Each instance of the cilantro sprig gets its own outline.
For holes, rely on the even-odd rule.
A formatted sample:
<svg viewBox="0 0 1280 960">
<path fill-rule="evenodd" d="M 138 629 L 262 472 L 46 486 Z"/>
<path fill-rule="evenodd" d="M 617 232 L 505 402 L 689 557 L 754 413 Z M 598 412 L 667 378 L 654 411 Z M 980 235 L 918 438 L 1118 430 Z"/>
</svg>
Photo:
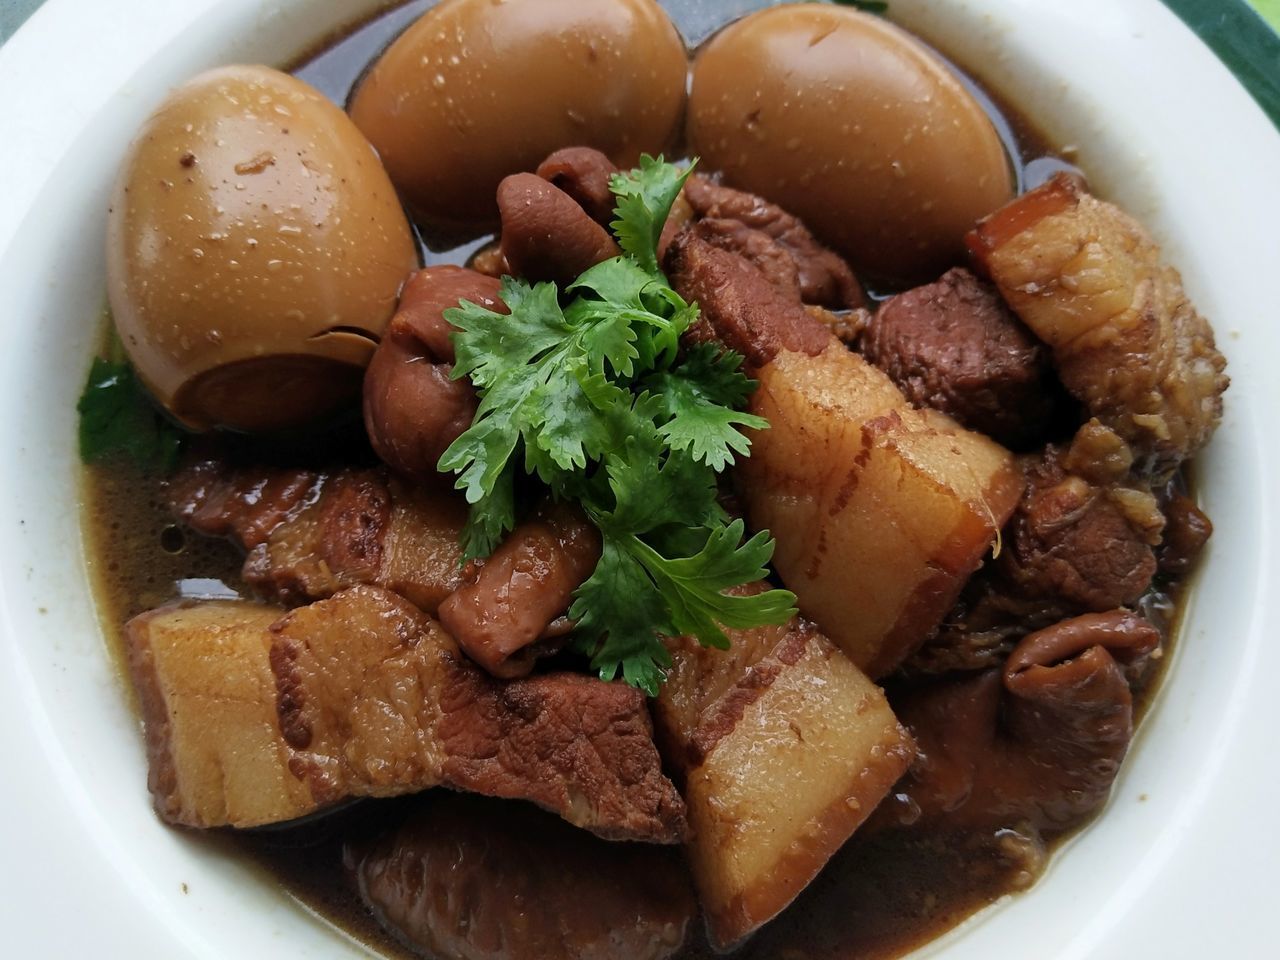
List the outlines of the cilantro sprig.
<svg viewBox="0 0 1280 960">
<path fill-rule="evenodd" d="M 78 431 L 79 451 L 83 463 L 94 463 L 117 458 L 130 460 L 139 467 L 169 472 L 176 465 L 184 433 L 161 414 L 125 357 L 119 341 L 113 336 L 108 358 L 95 357 L 77 406 L 80 418 Z"/>
<path fill-rule="evenodd" d="M 564 290 L 505 277 L 500 295 L 510 314 L 499 314 L 466 300 L 443 314 L 456 329 L 454 378 L 469 377 L 481 399 L 472 425 L 443 453 L 438 469 L 454 474 L 471 507 L 462 542 L 466 559 L 488 556 L 515 523 L 515 482 L 518 471 L 538 478 L 557 498 L 576 501 L 602 533 L 602 555 L 592 575 L 577 589 L 571 610 L 577 644 L 605 680 L 617 678 L 655 695 L 671 660 L 660 638 L 686 634 L 713 648 L 730 645 L 723 629 L 784 622 L 794 614 L 794 594 L 776 589 L 741 597 L 725 591 L 766 577 L 774 541 L 763 531 L 745 540 L 742 520 L 730 520 L 718 501 L 717 473 L 749 453 L 750 441 L 741 429 L 766 429 L 767 421 L 739 410 L 756 385 L 741 372 L 741 356 L 706 344 L 680 351 L 680 337 L 699 315 L 668 283 L 658 264 L 658 244 L 663 225 L 690 171 L 645 155 L 636 170 L 613 177 L 610 186 L 618 201 L 612 226 L 623 255 L 591 267 Z"/>
</svg>

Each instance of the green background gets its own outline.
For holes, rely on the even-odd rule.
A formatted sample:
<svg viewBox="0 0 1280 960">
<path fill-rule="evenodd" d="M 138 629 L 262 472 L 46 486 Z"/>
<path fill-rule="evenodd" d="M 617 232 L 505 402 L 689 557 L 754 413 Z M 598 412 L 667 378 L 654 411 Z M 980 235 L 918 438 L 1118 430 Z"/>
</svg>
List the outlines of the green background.
<svg viewBox="0 0 1280 960">
<path fill-rule="evenodd" d="M 1280 38 L 1275 30 L 1280 30 L 1280 0 L 1250 0 L 1257 12 L 1237 0 L 1164 0 L 1167 6 L 1189 25 L 1231 70 L 1280 130 Z M 1269 29 L 1259 18 L 1259 14 L 1266 16 L 1275 29 Z"/>
</svg>

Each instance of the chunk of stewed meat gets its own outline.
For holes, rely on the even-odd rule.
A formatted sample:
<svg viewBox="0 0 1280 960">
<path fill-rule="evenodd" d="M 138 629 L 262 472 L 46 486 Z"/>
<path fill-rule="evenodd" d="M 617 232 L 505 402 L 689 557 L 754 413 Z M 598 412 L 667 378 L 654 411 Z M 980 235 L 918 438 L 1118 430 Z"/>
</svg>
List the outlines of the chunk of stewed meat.
<svg viewBox="0 0 1280 960">
<path fill-rule="evenodd" d="M 466 960 L 666 960 L 682 948 L 697 910 L 687 873 L 677 853 L 660 846 L 605 842 L 524 804 L 445 794 L 426 797 L 418 810 L 374 839 L 346 843 L 343 862 L 361 898 L 381 924 L 424 956 Z"/>
<path fill-rule="evenodd" d="M 477 410 L 477 398 L 469 383 L 451 379 L 451 365 L 432 362 L 420 349 L 388 336 L 375 352 L 365 374 L 364 399 L 368 434 L 381 459 L 403 475 L 416 479 L 428 479 L 434 472 L 440 457 L 450 444 L 470 426 Z"/>
<path fill-rule="evenodd" d="M 817 357 L 786 349 L 754 372 L 759 384 L 748 409 L 769 421 L 770 429 L 751 434 L 752 454 L 733 470 L 749 526 L 770 530 L 777 540 L 772 563 L 783 582 L 797 595 L 799 607 L 862 669 L 875 678 L 890 673 L 934 631 L 989 550 L 1018 501 L 1024 482 L 1009 453 L 987 437 L 965 430 L 940 411 L 913 409 L 887 376 L 827 334 L 830 343 Z"/>
<path fill-rule="evenodd" d="M 1061 383 L 1103 424 L 1113 429 L 1133 448 L 1139 468 L 1164 476 L 1202 447 L 1216 427 L 1222 412 L 1222 393 L 1226 389 L 1225 360 L 1216 347 L 1212 329 L 1186 297 L 1178 271 L 1162 263 L 1159 248 L 1139 224 L 1118 208 L 1086 193 L 1079 179 L 1061 173 L 982 220 L 967 239 L 978 266 L 996 283 L 1004 300 L 1038 337 L 1051 346 Z"/>
<path fill-rule="evenodd" d="M 216 458 L 193 462 L 177 472 L 167 491 L 175 513 L 199 523 L 201 532 L 227 534 L 249 549 L 241 575 L 263 597 L 291 606 L 321 599 L 352 586 L 367 584 L 389 588 L 440 619 L 470 657 L 497 676 L 526 675 L 539 657 L 555 652 L 566 641 L 570 624 L 565 615 L 574 589 L 593 571 L 600 549 L 597 530 L 568 507 L 547 505 L 519 525 L 487 560 L 463 566 L 460 539 L 468 511 L 461 495 L 440 485 L 411 484 L 380 469 L 343 470 L 333 473 L 272 468 L 237 470 Z M 259 492 L 286 489 L 302 491 L 287 511 L 280 496 L 264 496 Z"/>
<path fill-rule="evenodd" d="M 609 231 L 616 218 L 617 198 L 610 189 L 611 176 L 619 172 L 606 155 L 591 147 L 567 147 L 552 153 L 537 168 L 537 174 L 572 198 L 601 227 Z M 693 219 L 694 213 L 682 191 L 675 199 L 661 232 L 658 244 L 659 259 L 664 255 L 675 235 Z"/>
<path fill-rule="evenodd" d="M 606 838 L 675 843 L 685 836 L 685 807 L 670 781 L 663 775 L 644 695 L 634 688 L 574 673 L 552 673 L 505 681 L 491 677 L 465 657 L 440 625 L 394 594 L 375 587 L 357 587 L 292 612 L 271 627 L 270 662 L 276 682 L 280 728 L 290 748 L 289 769 L 306 783 L 319 803 L 334 803 L 352 796 L 396 796 L 438 785 L 499 797 L 528 800 Z"/>
<path fill-rule="evenodd" d="M 537 168 L 536 173 L 569 196 L 598 224 L 606 228 L 614 218 L 614 211 L 617 201 L 610 188 L 610 179 L 619 170 L 604 153 L 593 148 L 578 146 L 564 148 L 553 152 Z"/>
<path fill-rule="evenodd" d="M 996 574 L 994 565 L 987 563 L 967 582 L 956 604 L 946 615 L 935 633 L 902 665 L 902 675 L 908 677 L 944 674 L 953 671 L 977 671 L 1001 666 L 1018 641 L 1029 632 L 1049 626 L 1076 611 L 1057 597 L 1026 597 Z"/>
<path fill-rule="evenodd" d="M 674 665 L 655 705 L 655 718 L 666 759 L 683 781 L 691 831 L 687 852 L 713 946 L 723 950 L 741 941 L 781 911 L 812 881 L 833 854 L 856 831 L 904 771 L 915 747 L 898 723 L 880 690 L 814 625 L 797 617 L 787 624 L 728 631 L 731 641 L 728 651 L 708 650 L 689 637 L 667 642 Z M 754 593 L 767 585 L 757 583 L 739 590 Z"/>
<path fill-rule="evenodd" d="M 440 785 L 507 798 L 526 799 L 604 837 L 674 843 L 685 836 L 685 807 L 663 774 L 644 697 L 632 688 L 577 674 L 552 674 L 510 681 L 494 680 L 464 657 L 440 626 L 398 596 L 376 587 L 357 587 L 293 612 L 239 601 L 168 606 L 136 617 L 125 627 L 130 668 L 141 699 L 150 768 L 149 782 L 158 812 L 170 822 L 196 827 L 247 827 L 292 820 L 351 798 L 399 796 Z"/>
<path fill-rule="evenodd" d="M 863 291 L 846 262 L 838 255 L 820 244 L 799 219 L 759 196 L 724 186 L 705 176 L 694 173 L 687 181 L 683 193 L 697 219 L 711 219 L 719 222 L 712 233 L 718 243 L 741 254 L 764 268 L 767 276 L 788 286 L 794 282 L 804 303 L 839 308 L 860 307 L 866 302 Z M 781 257 L 790 260 L 793 270 L 779 270 L 776 264 Z"/>
<path fill-rule="evenodd" d="M 1023 483 L 1007 450 L 933 409 L 915 410 L 888 377 L 838 341 L 829 327 L 799 302 L 782 294 L 749 261 L 686 230 L 678 236 L 665 262 L 674 285 L 686 299 L 699 301 L 703 314 L 685 335 L 689 341 L 719 343 L 742 353 L 759 386 L 750 400 L 750 411 L 769 420 L 770 429 L 751 434 L 752 454 L 734 469 L 748 524 L 776 535 L 775 568 L 785 584 L 797 594 L 800 608 L 861 668 L 875 678 L 889 673 L 932 633 L 982 559 L 1017 502 Z"/>
<path fill-rule="evenodd" d="M 690 227 L 700 238 L 716 246 L 741 256 L 757 268 L 767 281 L 788 299 L 803 301 L 799 275 L 794 256 L 767 234 L 736 220 L 709 218 L 698 221 Z"/>
<path fill-rule="evenodd" d="M 1059 452 L 1051 446 L 1040 460 L 1030 461 L 1026 471 L 1028 486 L 1005 531 L 1003 551 L 997 561 L 1000 575 L 1023 596 L 1060 601 L 1074 611 L 1102 611 L 1135 603 L 1149 585 L 1158 565 L 1152 547 L 1153 534 L 1135 523 L 1126 503 L 1126 494 L 1145 500 L 1144 493 L 1117 486 L 1099 486 L 1063 469 Z"/>
<path fill-rule="evenodd" d="M 1159 571 L 1167 577 L 1176 578 L 1184 577 L 1191 572 L 1213 531 L 1213 526 L 1208 516 L 1200 510 L 1192 499 L 1182 493 L 1174 493 L 1165 505 L 1164 514 L 1167 520 L 1162 544 L 1157 553 Z"/>
<path fill-rule="evenodd" d="M 312 471 L 261 466 L 238 466 L 226 459 L 210 457 L 187 460 L 162 486 L 163 495 L 173 513 L 196 532 L 209 536 L 231 538 L 248 549 L 263 543 L 278 525 L 295 516 L 316 499 L 321 476 Z"/>
<path fill-rule="evenodd" d="M 305 785 L 288 770 L 289 749 L 281 735 L 276 716 L 274 680 L 268 657 L 269 626 L 283 614 L 281 608 L 240 601 L 172 604 L 136 616 L 125 625 L 124 640 L 130 674 L 140 703 L 148 762 L 148 784 L 157 814 L 167 822 L 195 828 L 226 826 L 250 827 L 307 816 L 320 806 Z"/>
<path fill-rule="evenodd" d="M 547 636 L 552 623 L 566 614 L 574 591 L 593 572 L 600 555 L 600 537 L 595 527 L 578 511 L 562 504 L 546 504 L 532 517 L 518 525 L 476 571 L 474 577 L 454 591 L 439 607 L 440 622 L 471 658 L 495 676 L 512 677 L 529 673 L 538 657 L 556 649 L 567 640 L 567 628 Z"/>
<path fill-rule="evenodd" d="M 378 469 L 345 469 L 334 472 L 272 468 L 236 469 L 224 460 L 206 459 L 184 465 L 167 484 L 166 495 L 172 511 L 202 533 L 228 536 L 249 551 L 241 575 L 263 597 L 289 606 L 319 599 L 356 584 L 376 584 L 395 590 L 431 614 L 462 583 L 460 535 L 466 520 L 466 504 L 455 491 L 407 483 Z M 285 510 L 283 498 L 267 494 L 284 489 L 294 491 Z"/>
<path fill-rule="evenodd" d="M 1125 609 L 1069 619 L 1024 637 L 1000 669 L 949 676 L 891 696 L 897 712 L 920 744 L 920 752 L 892 799 L 877 814 L 877 826 L 894 825 L 996 829 L 1030 825 L 1040 831 L 1058 831 L 1077 824 L 1104 803 L 1133 734 L 1133 702 L 1126 673 L 1159 649 L 1159 634 L 1147 620 Z"/>
<path fill-rule="evenodd" d="M 1095 484 L 1105 485 L 1123 482 L 1130 477 L 1134 464 L 1133 451 L 1120 435 L 1094 417 L 1079 426 L 1061 460 L 1062 465 L 1067 472 L 1080 476 Z"/>
<path fill-rule="evenodd" d="M 501 251 L 512 272 L 530 281 L 554 281 L 562 288 L 570 284 L 589 267 L 619 254 L 619 249 L 609 232 L 593 219 L 574 199 L 554 185 L 534 174 L 521 173 L 508 176 L 499 184 L 497 198 L 501 219 Z"/>
<path fill-rule="evenodd" d="M 882 305 L 874 315 L 862 339 L 863 354 L 890 377 L 914 405 L 932 407 L 949 414 L 963 424 L 1013 448 L 1025 448 L 1045 439 L 1061 390 L 1053 375 L 1048 348 L 1033 336 L 1007 308 L 995 290 L 962 268 L 948 270 L 938 281 L 895 296 Z"/>
<path fill-rule="evenodd" d="M 460 495 L 451 491 L 411 484 L 378 471 L 344 471 L 326 478 L 316 502 L 294 518 L 275 529 L 268 541 L 249 552 L 242 571 L 245 581 L 263 596 L 291 605 L 322 599 L 354 585 L 371 584 L 394 590 L 430 614 L 463 582 L 459 538 L 466 519 L 466 506 Z"/>
<path fill-rule="evenodd" d="M 442 313 L 465 299 L 501 314 L 508 310 L 498 298 L 500 281 L 472 270 L 447 265 L 429 267 L 412 274 L 402 293 L 400 303 L 367 369 L 364 382 L 364 417 L 369 439 L 380 458 L 396 471 L 415 480 L 434 480 L 439 456 L 471 423 L 478 403 L 469 381 L 452 379 L 453 347 L 450 338 L 452 329 Z"/>
<path fill-rule="evenodd" d="M 499 241 L 491 241 L 474 253 L 467 263 L 468 268 L 485 275 L 500 279 L 512 272 L 501 251 L 501 247 Z"/>
<path fill-rule="evenodd" d="M 701 318 L 685 333 L 689 342 L 718 342 L 744 355 L 750 368 L 765 364 L 783 349 L 816 355 L 825 348 L 831 336 L 826 326 L 809 314 L 798 300 L 777 290 L 754 264 L 738 254 L 712 244 L 692 230 L 685 230 L 676 237 L 666 257 L 666 269 L 675 289 L 688 301 L 699 303 Z"/>
</svg>

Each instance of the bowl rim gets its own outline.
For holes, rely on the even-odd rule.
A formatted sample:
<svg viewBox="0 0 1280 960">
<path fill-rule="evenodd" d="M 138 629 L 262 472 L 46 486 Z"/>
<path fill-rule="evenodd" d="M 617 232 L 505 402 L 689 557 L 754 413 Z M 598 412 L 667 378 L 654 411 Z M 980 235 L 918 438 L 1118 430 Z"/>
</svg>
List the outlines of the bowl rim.
<svg viewBox="0 0 1280 960">
<path fill-rule="evenodd" d="M 1280 23 L 1270 24 L 1258 9 L 1244 0 L 1219 0 L 1211 6 L 1199 0 L 1162 0 L 1166 5 L 1212 50 L 1276 125 L 1280 129 L 1280 70 Z"/>
<path fill-rule="evenodd" d="M 1280 222 L 1280 194 L 1267 188 L 1280 164 L 1280 133 L 1221 64 L 1157 0 L 1082 0 L 1045 11 L 1033 0 L 955 0 L 956 15 L 990 26 L 944 45 L 966 64 L 981 62 L 997 87 L 1027 80 L 1026 95 L 1060 105 L 1065 126 L 1094 133 L 1122 162 L 1102 184 L 1154 224 L 1198 299 L 1221 306 L 1219 329 L 1235 380 L 1226 423 L 1208 458 L 1205 486 L 1234 541 L 1217 541 L 1198 587 L 1176 662 L 1144 726 L 1109 811 L 1054 861 L 1043 881 L 1010 908 L 988 912 L 923 951 L 957 958 L 982 956 L 1048 928 L 1057 931 L 1042 955 L 1104 957 L 1231 950 L 1245 956 L 1271 940 L 1268 911 L 1280 836 L 1261 825 L 1280 799 L 1280 780 L 1264 765 L 1280 709 L 1265 682 L 1280 669 L 1280 647 L 1263 642 L 1280 622 L 1275 550 L 1280 524 L 1266 496 L 1280 487 L 1280 458 L 1267 441 L 1266 413 L 1280 410 L 1280 381 L 1260 367 L 1280 346 L 1276 327 L 1266 317 L 1268 269 L 1280 264 L 1280 244 L 1269 224 Z M 100 956 L 225 956 L 250 925 L 249 955 L 286 936 L 297 955 L 333 956 L 338 941 L 235 864 L 151 819 L 143 782 L 117 783 L 115 774 L 143 769 L 133 722 L 104 658 L 85 596 L 76 516 L 47 516 L 39 509 L 74 504 L 71 406 L 88 363 L 88 339 L 60 310 L 96 317 L 102 289 L 56 268 L 59 250 L 85 250 L 84 275 L 100 268 L 88 246 L 72 244 L 67 225 L 99 198 L 115 162 L 93 151 L 111 117 L 141 115 L 188 55 L 268 46 L 274 33 L 322 9 L 322 0 L 199 0 L 160 6 L 146 0 L 50 0 L 0 51 L 0 83 L 24 93 L 0 104 L 0 127 L 9 143 L 0 162 L 0 286 L 11 306 L 0 319 L 11 348 L 0 355 L 0 451 L 0 531 L 0 726 L 14 781 L 0 796 L 0 814 L 21 825 L 0 871 L 0 909 L 11 943 L 51 956 L 93 948 Z M 1055 55 L 1085 57 L 1075 44 L 1091 38 L 1129 61 L 1096 66 L 1103 76 L 1055 90 L 1051 75 L 1028 72 L 1036 59 L 1017 17 L 1055 31 Z M 1176 797 L 1141 798 L 1142 786 L 1163 763 L 1200 772 Z M 1125 830 L 1144 837 L 1139 859 L 1118 877 L 1108 868 L 1107 845 Z M 894 10 L 925 36 L 947 28 L 925 0 L 896 0 Z M 1132 106 L 1123 133 L 1088 92 L 1105 81 Z M 1218 639 L 1233 653 L 1228 669 L 1209 654 Z M 1195 699 L 1200 680 L 1223 696 L 1214 704 Z M 1176 209 L 1152 185 L 1178 183 Z M 1234 591 L 1235 613 L 1205 588 Z M 45 70 L 52 49 L 64 50 L 61 69 Z M 78 904 L 74 924 L 57 912 L 66 901 Z M 1142 81 L 1122 90 L 1130 65 Z M 1220 176 L 1225 156 L 1232 156 L 1232 177 Z M 374 0 L 351 0 L 350 8 L 374 8 Z M 1106 901 L 1090 891 L 1087 866 Z M 1167 88 L 1166 103 L 1143 85 Z M 1200 265 L 1197 241 L 1213 248 Z M 238 46 L 248 26 L 262 32 Z M 1045 901 L 1066 891 L 1074 903 Z M 1090 127 L 1089 106 L 1104 112 Z M 113 746 L 106 734 L 135 741 Z M 1219 622 L 1229 637 L 1210 636 Z"/>
</svg>

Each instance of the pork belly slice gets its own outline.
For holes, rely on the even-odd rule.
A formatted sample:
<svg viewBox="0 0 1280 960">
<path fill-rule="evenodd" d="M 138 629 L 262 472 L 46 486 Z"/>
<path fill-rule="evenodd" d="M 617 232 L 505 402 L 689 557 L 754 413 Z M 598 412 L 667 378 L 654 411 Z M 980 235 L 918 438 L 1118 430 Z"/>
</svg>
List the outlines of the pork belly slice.
<svg viewBox="0 0 1280 960">
<path fill-rule="evenodd" d="M 217 461 L 204 459 L 182 468 L 168 487 L 171 509 L 201 533 L 231 537 L 250 550 L 242 570 L 245 581 L 264 597 L 289 605 L 307 603 L 360 584 L 379 585 L 400 594 L 430 615 L 438 615 L 466 653 L 495 676 L 510 678 L 530 673 L 537 659 L 562 647 L 570 625 L 565 616 L 573 591 L 590 575 L 599 557 L 599 535 L 580 513 L 548 503 L 516 527 L 488 560 L 462 566 L 459 539 L 468 514 L 464 499 L 455 491 L 406 481 L 380 470 L 343 470 L 331 473 L 265 468 L 236 469 Z"/>
<path fill-rule="evenodd" d="M 174 516 L 198 533 L 207 536 L 228 538 L 246 550 L 265 542 L 273 530 L 314 502 L 319 494 L 319 485 L 328 476 L 317 471 L 256 465 L 243 467 L 219 455 L 201 456 L 185 457 L 177 470 L 163 482 L 162 491 L 168 508 Z"/>
<path fill-rule="evenodd" d="M 769 429 L 751 433 L 752 455 L 734 469 L 748 524 L 775 536 L 774 570 L 797 596 L 799 608 L 873 678 L 889 673 L 931 635 L 987 552 L 1018 500 L 1022 482 L 1009 451 L 935 410 L 915 410 L 889 377 L 850 351 L 797 300 L 784 297 L 751 263 L 686 231 L 675 241 L 666 263 L 678 292 L 701 305 L 701 317 L 685 338 L 720 343 L 743 354 L 759 385 L 750 403 L 750 411 L 769 420 Z"/>
<path fill-rule="evenodd" d="M 687 872 L 676 850 L 648 844 L 610 843 L 575 829 L 526 804 L 436 793 L 405 819 L 369 841 L 348 842 L 343 851 L 346 867 L 362 900 L 384 927 L 425 956 L 491 960 L 665 960 L 681 950 L 697 909 Z"/>
<path fill-rule="evenodd" d="M 685 804 L 663 773 L 643 695 L 629 687 L 575 674 L 553 674 L 510 681 L 494 680 L 464 657 L 439 625 L 405 600 L 381 588 L 361 586 L 286 614 L 278 608 L 237 601 L 166 607 L 136 617 L 127 627 L 130 664 L 143 706 L 152 791 L 159 814 L 169 822 L 196 827 L 246 827 L 291 820 L 350 798 L 395 796 L 439 786 L 531 801 L 602 837 L 675 843 L 685 835 Z"/>
<path fill-rule="evenodd" d="M 989 549 L 1018 501 L 1023 482 L 1010 454 L 991 440 L 963 429 L 941 412 L 912 409 L 888 377 L 832 338 L 819 355 L 782 349 L 755 373 L 760 383 L 749 409 L 770 421 L 770 429 L 752 434 L 752 455 L 735 469 L 738 487 L 751 527 L 770 530 L 776 539 L 773 567 L 798 598 L 800 611 L 818 623 L 859 667 L 875 678 L 891 672 L 933 632 Z"/>
<path fill-rule="evenodd" d="M 129 666 L 141 704 L 149 766 L 148 782 L 158 814 L 169 823 L 198 828 L 229 825 L 247 827 L 294 819 L 315 811 L 320 805 L 306 785 L 288 771 L 289 749 L 280 734 L 275 705 L 275 679 L 269 664 L 270 626 L 284 612 L 276 607 L 238 601 L 166 606 L 137 616 L 127 624 L 125 634 Z"/>
<path fill-rule="evenodd" d="M 662 771 L 645 700 L 639 690 L 577 674 L 557 673 L 505 681 L 492 678 L 466 659 L 440 625 L 394 594 L 376 587 L 357 587 L 292 612 L 271 627 L 270 661 L 278 686 L 280 727 L 292 751 L 288 766 L 323 804 L 354 796 L 393 796 L 440 784 L 492 796 L 529 800 L 602 837 L 672 843 L 684 838 L 685 805 Z"/>
<path fill-rule="evenodd" d="M 466 503 L 452 491 L 409 484 L 374 470 L 340 472 L 323 483 L 315 503 L 275 529 L 265 542 L 247 555 L 243 573 L 246 581 L 265 596 L 290 605 L 327 597 L 351 586 L 370 583 L 395 591 L 431 615 L 445 598 L 463 582 L 459 536 L 466 519 Z"/>
<path fill-rule="evenodd" d="M 741 941 L 788 905 L 872 811 L 906 769 L 916 750 L 878 688 L 812 624 L 797 618 L 787 625 L 732 631 L 729 652 L 706 650 L 688 637 L 669 641 L 674 666 L 655 706 L 655 719 L 666 755 L 683 779 L 691 829 L 687 850 L 712 944 L 724 950 Z"/>
<path fill-rule="evenodd" d="M 238 468 L 220 459 L 205 459 L 185 464 L 165 486 L 170 509 L 200 534 L 229 537 L 249 552 L 243 570 L 244 580 L 267 599 L 290 605 L 321 599 L 353 585 L 373 583 L 398 592 L 432 615 L 443 600 L 462 583 L 460 535 L 468 513 L 464 499 L 452 490 L 408 483 L 377 469 L 345 469 L 333 472 L 264 467 Z"/>
<path fill-rule="evenodd" d="M 1226 361 L 1217 349 L 1211 327 L 1188 300 L 1178 272 L 1162 263 L 1159 248 L 1139 224 L 1118 208 L 1086 193 L 1078 180 L 1061 173 L 980 222 L 967 238 L 974 259 L 996 284 L 1004 299 L 1035 334 L 1052 347 L 1061 381 L 1104 425 L 1112 428 L 1134 448 L 1140 464 L 1165 474 L 1205 444 L 1221 417 Z"/>
</svg>

